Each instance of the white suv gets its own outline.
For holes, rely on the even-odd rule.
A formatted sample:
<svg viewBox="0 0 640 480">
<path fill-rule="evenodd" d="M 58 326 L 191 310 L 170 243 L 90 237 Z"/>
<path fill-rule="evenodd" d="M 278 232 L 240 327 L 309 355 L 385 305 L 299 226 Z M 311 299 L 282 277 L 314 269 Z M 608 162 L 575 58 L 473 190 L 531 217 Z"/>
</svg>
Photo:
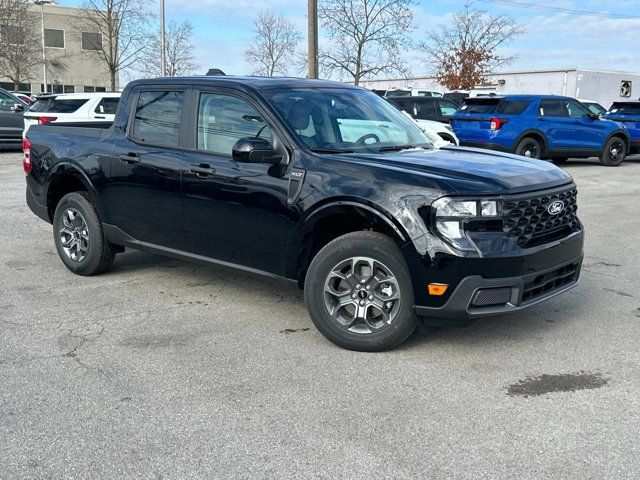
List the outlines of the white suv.
<svg viewBox="0 0 640 480">
<path fill-rule="evenodd" d="M 24 129 L 23 136 L 25 136 L 29 128 L 33 125 L 49 123 L 72 123 L 113 122 L 121 93 L 81 93 L 41 95 L 29 110 L 24 113 Z"/>
</svg>

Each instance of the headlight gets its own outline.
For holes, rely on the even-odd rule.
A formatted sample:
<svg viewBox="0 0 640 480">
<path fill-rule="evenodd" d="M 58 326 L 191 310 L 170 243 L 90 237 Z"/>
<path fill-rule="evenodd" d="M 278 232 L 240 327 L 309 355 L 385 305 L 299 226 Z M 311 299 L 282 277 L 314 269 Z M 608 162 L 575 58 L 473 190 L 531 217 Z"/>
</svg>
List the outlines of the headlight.
<svg viewBox="0 0 640 480">
<path fill-rule="evenodd" d="M 465 227 L 470 221 L 475 219 L 496 220 L 499 214 L 499 201 L 486 199 L 480 200 L 456 199 L 444 197 L 435 201 L 432 205 L 431 209 L 433 217 L 433 224 L 440 236 L 457 249 L 465 251 L 474 251 L 475 249 L 465 235 Z"/>
</svg>

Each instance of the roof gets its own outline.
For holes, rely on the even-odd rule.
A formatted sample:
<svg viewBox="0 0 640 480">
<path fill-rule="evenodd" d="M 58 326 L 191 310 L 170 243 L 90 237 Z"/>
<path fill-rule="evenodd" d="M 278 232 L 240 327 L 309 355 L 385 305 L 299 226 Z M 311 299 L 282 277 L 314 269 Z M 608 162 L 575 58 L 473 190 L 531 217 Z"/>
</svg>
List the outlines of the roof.
<svg viewBox="0 0 640 480">
<path fill-rule="evenodd" d="M 39 99 L 51 98 L 74 99 L 89 99 L 93 98 L 100 97 L 116 98 L 121 96 L 121 92 L 97 92 L 75 93 L 50 93 L 38 94 L 37 97 Z"/>
<path fill-rule="evenodd" d="M 560 99 L 573 100 L 575 99 L 573 97 L 557 95 L 541 94 L 501 94 L 497 95 L 489 95 L 485 96 L 471 97 L 465 100 L 482 101 L 486 100 L 505 99 L 528 100 L 556 100 Z"/>
<path fill-rule="evenodd" d="M 339 82 L 325 80 L 290 77 L 269 77 L 247 76 L 194 76 L 192 77 L 169 77 L 150 79 L 136 80 L 131 82 L 127 87 L 132 87 L 138 85 L 162 85 L 166 84 L 175 85 L 202 85 L 233 86 L 241 88 L 251 88 L 257 90 L 285 87 L 294 88 L 362 88 Z"/>
</svg>

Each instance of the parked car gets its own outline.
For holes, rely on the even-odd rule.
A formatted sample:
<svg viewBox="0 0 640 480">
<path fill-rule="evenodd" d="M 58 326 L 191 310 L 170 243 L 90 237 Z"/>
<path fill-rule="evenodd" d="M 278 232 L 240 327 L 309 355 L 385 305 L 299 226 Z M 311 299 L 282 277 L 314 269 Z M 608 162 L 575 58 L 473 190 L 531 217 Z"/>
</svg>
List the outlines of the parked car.
<svg viewBox="0 0 640 480">
<path fill-rule="evenodd" d="M 628 101 L 624 102 L 615 102 L 604 116 L 604 118 L 621 123 L 625 126 L 630 137 L 631 153 L 640 153 L 640 101 Z"/>
<path fill-rule="evenodd" d="M 462 105 L 467 98 L 486 97 L 499 95 L 499 93 L 493 89 L 487 88 L 478 88 L 480 89 L 468 90 L 456 90 L 447 92 L 443 94 L 443 98 L 445 98 L 453 102 L 458 105 Z"/>
<path fill-rule="evenodd" d="M 421 321 L 428 325 L 463 324 L 488 315 L 517 312 L 564 292 L 577 285 L 583 254 L 583 228 L 577 216 L 576 187 L 569 175 L 550 163 L 488 151 L 453 147 L 435 150 L 412 120 L 374 93 L 354 86 L 319 80 L 228 76 L 139 80 L 127 84 L 111 128 L 40 125 L 31 127 L 23 143 L 28 205 L 37 216 L 53 224 L 55 246 L 64 265 L 78 275 L 94 275 L 108 270 L 117 253 L 129 248 L 291 280 L 302 286 L 309 315 L 321 333 L 341 347 L 368 351 L 389 349 L 402 343 Z"/>
<path fill-rule="evenodd" d="M 394 99 L 388 99 L 391 103 L 414 121 L 429 137 L 436 148 L 440 148 L 448 143 L 458 146 L 459 144 L 459 140 L 455 134 L 452 127 L 448 124 L 433 120 L 418 118 L 412 114 L 415 110 L 411 108 L 412 103 L 408 103 L 409 107 L 405 109 L 400 106 L 403 102 L 398 102 Z M 411 98 L 424 98 L 422 97 L 408 97 Z M 436 99 L 427 99 L 431 101 Z M 396 99 L 399 100 L 405 100 L 403 99 Z"/>
<path fill-rule="evenodd" d="M 579 99 L 580 102 L 588 108 L 591 112 L 596 114 L 600 116 L 602 116 L 608 111 L 603 106 L 596 102 L 592 100 L 584 99 Z"/>
<path fill-rule="evenodd" d="M 421 120 L 429 120 L 449 124 L 451 118 L 459 106 L 450 100 L 442 98 L 424 97 L 393 97 L 388 99 L 392 103 L 402 110 L 410 114 L 413 118 Z"/>
<path fill-rule="evenodd" d="M 432 144 L 437 149 L 452 145 L 459 146 L 459 141 L 452 129 L 450 125 L 443 124 L 439 122 L 424 120 L 418 120 L 413 118 L 409 113 L 402 111 L 402 113 L 410 119 L 425 133 Z"/>
<path fill-rule="evenodd" d="M 10 93 L 18 98 L 28 105 L 32 103 L 32 99 L 31 96 L 21 92 L 16 92 L 12 91 Z"/>
<path fill-rule="evenodd" d="M 627 130 L 619 123 L 601 118 L 590 111 L 576 99 L 568 97 L 536 95 L 510 95 L 508 96 L 480 97 L 467 99 L 452 118 L 451 124 L 462 145 L 473 146 L 514 153 L 526 157 L 564 161 L 571 157 L 579 158 L 598 157 L 603 165 L 616 166 L 623 162 L 629 150 L 630 140 Z"/>
<path fill-rule="evenodd" d="M 113 122 L 116 110 L 121 94 L 117 92 L 98 92 L 94 93 L 50 94 L 38 96 L 36 101 L 24 115 L 24 136 L 32 125 L 47 123 L 76 123 Z"/>
<path fill-rule="evenodd" d="M 418 89 L 415 88 L 411 89 L 393 89 L 387 90 L 383 96 L 386 98 L 409 97 L 419 96 L 420 97 L 432 97 L 439 98 L 443 97 L 443 93 L 438 91 L 434 91 L 425 89 Z"/>
<path fill-rule="evenodd" d="M 17 97 L 5 90 L 0 89 L 0 148 L 20 148 L 21 144 L 22 132 L 24 127 L 23 116 L 24 110 L 28 107 L 25 103 Z"/>
</svg>

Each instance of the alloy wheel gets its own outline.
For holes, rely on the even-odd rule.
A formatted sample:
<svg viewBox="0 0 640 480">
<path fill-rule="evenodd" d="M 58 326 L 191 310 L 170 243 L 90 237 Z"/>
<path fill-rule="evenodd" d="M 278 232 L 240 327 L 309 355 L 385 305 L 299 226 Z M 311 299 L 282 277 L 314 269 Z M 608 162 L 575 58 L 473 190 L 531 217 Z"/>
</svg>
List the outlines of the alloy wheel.
<svg viewBox="0 0 640 480">
<path fill-rule="evenodd" d="M 400 305 L 401 293 L 397 279 L 389 268 L 377 260 L 367 257 L 352 257 L 337 264 L 328 274 L 325 282 L 324 293 L 325 306 L 329 314 L 337 323 L 340 327 L 354 333 L 369 334 L 378 332 L 388 327 L 397 317 Z"/>
<path fill-rule="evenodd" d="M 68 208 L 63 212 L 62 219 L 62 226 L 59 231 L 59 236 L 62 247 L 67 257 L 77 262 L 81 262 L 86 258 L 89 248 L 89 242 L 90 238 L 86 221 L 82 214 L 74 208 Z"/>
</svg>

